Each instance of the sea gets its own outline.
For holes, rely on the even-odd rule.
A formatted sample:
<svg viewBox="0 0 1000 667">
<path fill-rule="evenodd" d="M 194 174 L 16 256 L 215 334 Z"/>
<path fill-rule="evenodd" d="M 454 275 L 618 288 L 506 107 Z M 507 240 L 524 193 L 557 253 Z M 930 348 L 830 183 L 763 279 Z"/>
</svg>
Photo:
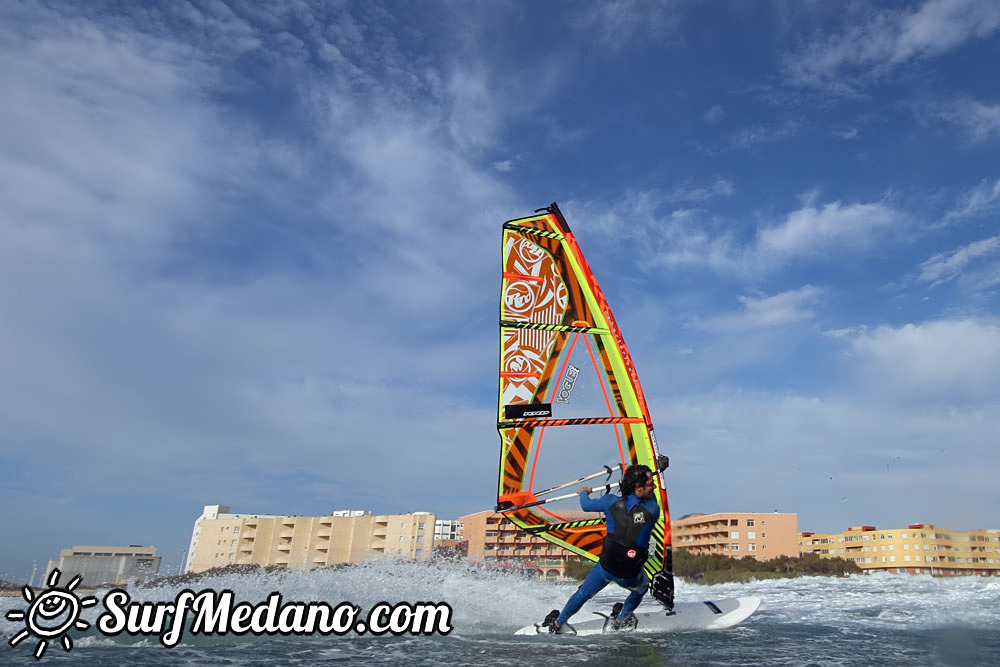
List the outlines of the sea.
<svg viewBox="0 0 1000 667">
<path fill-rule="evenodd" d="M 151 624 L 142 632 L 109 636 L 98 629 L 99 616 L 110 616 L 109 591 L 71 592 L 78 601 L 90 596 L 94 603 L 64 612 L 76 626 L 57 635 L 60 621 L 29 624 L 29 602 L 22 597 L 0 598 L 1 665 L 136 665 L 140 666 L 279 665 L 589 665 L 614 667 L 656 665 L 1000 665 L 1000 578 L 936 578 L 929 575 L 884 574 L 761 580 L 738 584 L 703 585 L 677 581 L 677 601 L 696 601 L 745 596 L 761 597 L 761 609 L 741 624 L 724 630 L 658 634 L 639 633 L 577 637 L 542 635 L 515 638 L 514 630 L 542 619 L 549 610 L 562 607 L 576 585 L 538 581 L 517 573 L 480 570 L 461 562 L 418 563 L 381 561 L 357 566 L 309 571 L 257 571 L 207 576 L 194 582 L 128 590 L 132 600 L 154 609 L 176 600 L 184 589 L 209 596 L 231 590 L 233 600 L 260 606 L 276 591 L 284 602 L 319 602 L 334 606 L 349 603 L 364 612 L 382 603 L 447 603 L 450 610 L 446 634 L 439 623 L 430 634 L 297 634 L 184 634 L 174 646 L 165 646 Z M 593 617 L 593 611 L 607 611 L 624 593 L 611 585 L 585 606 L 576 618 Z M 31 594 L 35 600 L 53 590 L 35 586 Z M 659 607 L 647 596 L 639 610 Z M 38 660 L 34 654 L 44 642 L 44 651 Z M 44 629 L 45 636 L 32 632 L 32 627 Z"/>
</svg>

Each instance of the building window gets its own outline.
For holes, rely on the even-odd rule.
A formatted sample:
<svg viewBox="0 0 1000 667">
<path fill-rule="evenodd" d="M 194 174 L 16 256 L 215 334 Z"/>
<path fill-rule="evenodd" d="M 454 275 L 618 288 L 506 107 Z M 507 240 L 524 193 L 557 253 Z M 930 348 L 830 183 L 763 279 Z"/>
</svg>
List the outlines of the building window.
<svg viewBox="0 0 1000 667">
<path fill-rule="evenodd" d="M 748 531 L 747 536 L 748 539 L 755 539 L 755 532 L 753 531 Z"/>
<path fill-rule="evenodd" d="M 730 534 L 730 538 L 733 539 L 739 539 L 741 534 L 737 531 L 731 531 Z"/>
<path fill-rule="evenodd" d="M 755 524 L 755 520 L 753 519 L 749 519 L 746 521 L 746 525 L 749 527 L 753 527 Z"/>
<path fill-rule="evenodd" d="M 756 549 L 756 545 L 752 543 L 748 545 L 748 550 L 751 551 L 755 551 Z"/>
</svg>

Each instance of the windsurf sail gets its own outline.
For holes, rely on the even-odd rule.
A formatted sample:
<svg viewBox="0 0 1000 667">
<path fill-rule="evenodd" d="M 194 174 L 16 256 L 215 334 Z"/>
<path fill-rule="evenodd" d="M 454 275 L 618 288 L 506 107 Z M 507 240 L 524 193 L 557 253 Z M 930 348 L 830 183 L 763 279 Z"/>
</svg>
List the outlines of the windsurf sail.
<svg viewBox="0 0 1000 667">
<path fill-rule="evenodd" d="M 662 472 L 667 460 L 659 454 L 648 409 L 632 359 L 604 295 L 562 213 L 554 203 L 530 216 L 503 223 L 498 426 L 501 443 L 497 510 L 526 531 L 588 559 L 598 560 L 606 530 L 603 516 L 581 517 L 576 489 L 586 480 L 605 476 L 610 491 L 628 465 L 645 464 L 653 471 L 660 514 L 652 533 L 646 571 L 660 587 L 652 586 L 656 599 L 671 607 L 673 594 L 670 519 Z"/>
</svg>

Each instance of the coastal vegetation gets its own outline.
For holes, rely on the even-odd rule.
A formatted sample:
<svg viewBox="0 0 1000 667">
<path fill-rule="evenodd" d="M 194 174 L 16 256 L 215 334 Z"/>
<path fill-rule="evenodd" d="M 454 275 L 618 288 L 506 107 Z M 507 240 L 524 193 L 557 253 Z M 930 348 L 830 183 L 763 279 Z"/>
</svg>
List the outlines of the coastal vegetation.
<svg viewBox="0 0 1000 667">
<path fill-rule="evenodd" d="M 759 561 L 750 556 L 737 559 L 718 554 L 695 554 L 683 549 L 675 549 L 673 557 L 674 574 L 688 582 L 709 584 L 804 576 L 846 576 L 863 572 L 853 561 L 841 558 L 824 558 L 811 554 L 799 557 L 781 556 L 764 561 Z"/>
</svg>

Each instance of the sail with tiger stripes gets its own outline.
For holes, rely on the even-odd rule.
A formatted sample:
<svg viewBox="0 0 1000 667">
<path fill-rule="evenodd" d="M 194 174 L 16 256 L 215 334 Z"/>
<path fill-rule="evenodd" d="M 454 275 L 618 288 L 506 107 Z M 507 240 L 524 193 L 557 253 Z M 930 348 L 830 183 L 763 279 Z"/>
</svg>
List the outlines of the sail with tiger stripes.
<svg viewBox="0 0 1000 667">
<path fill-rule="evenodd" d="M 650 555 L 645 567 L 649 574 L 672 570 L 670 520 L 662 473 L 666 458 L 659 455 L 648 409 L 631 356 L 602 291 L 562 213 L 555 203 L 531 216 L 503 223 L 498 426 L 501 443 L 497 510 L 522 529 L 588 559 L 598 560 L 606 531 L 603 513 L 582 516 L 576 491 L 590 472 L 606 470 L 607 489 L 616 491 L 623 469 L 632 464 L 646 464 L 654 473 L 656 495 L 661 511 L 650 541 Z M 532 557 L 531 553 L 519 553 L 517 544 L 498 546 L 509 547 L 507 555 Z M 566 495 L 552 495 L 559 489 L 571 491 Z"/>
</svg>

